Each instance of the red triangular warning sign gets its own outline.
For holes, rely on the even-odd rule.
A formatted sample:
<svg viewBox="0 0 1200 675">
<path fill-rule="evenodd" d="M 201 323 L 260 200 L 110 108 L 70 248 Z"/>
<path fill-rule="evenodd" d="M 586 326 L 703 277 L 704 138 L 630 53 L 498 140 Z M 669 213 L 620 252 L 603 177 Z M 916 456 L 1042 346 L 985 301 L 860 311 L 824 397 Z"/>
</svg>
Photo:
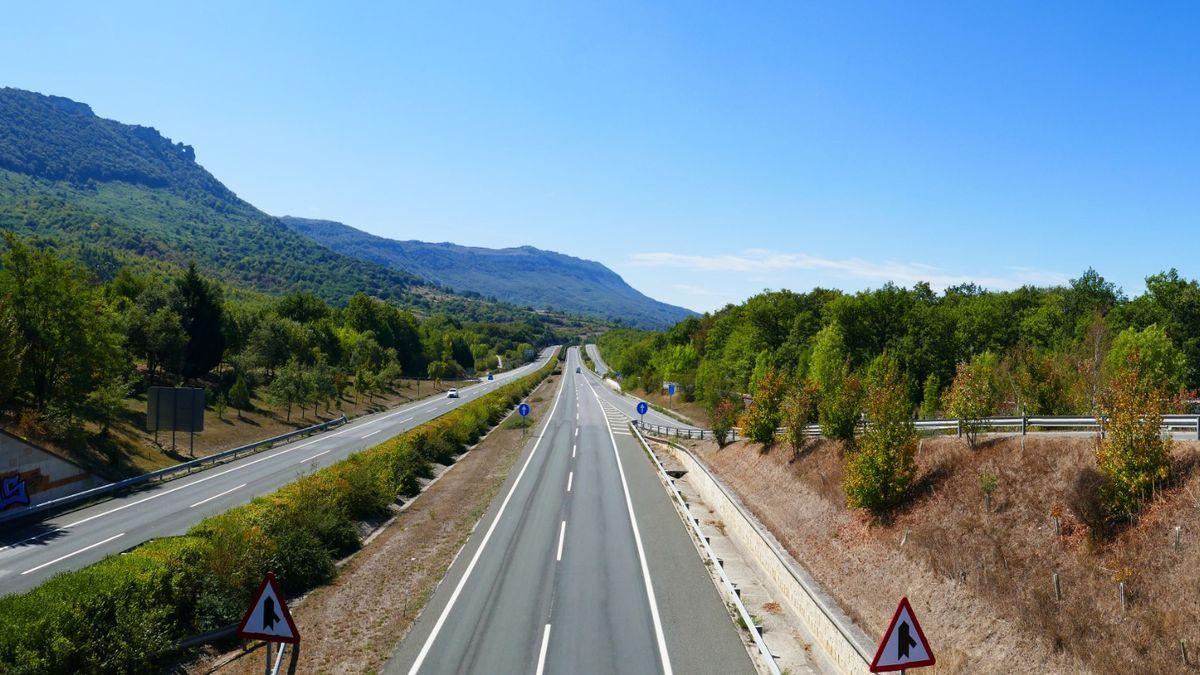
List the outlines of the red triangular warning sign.
<svg viewBox="0 0 1200 675">
<path fill-rule="evenodd" d="M 935 665 L 935 658 L 921 627 L 914 614 L 907 597 L 903 597 L 880 644 L 869 669 L 872 672 L 886 672 Z"/>
<path fill-rule="evenodd" d="M 267 572 L 262 584 L 253 601 L 242 620 L 237 631 L 238 636 L 244 639 L 259 639 L 271 642 L 278 642 L 295 644 L 299 642 L 300 636 L 272 572 Z"/>
</svg>

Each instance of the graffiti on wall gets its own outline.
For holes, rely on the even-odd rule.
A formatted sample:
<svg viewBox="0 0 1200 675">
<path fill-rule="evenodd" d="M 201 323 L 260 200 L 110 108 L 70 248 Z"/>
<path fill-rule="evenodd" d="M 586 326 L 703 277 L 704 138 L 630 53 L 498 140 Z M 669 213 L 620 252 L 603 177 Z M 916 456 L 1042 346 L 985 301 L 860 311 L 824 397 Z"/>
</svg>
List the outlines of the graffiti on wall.
<svg viewBox="0 0 1200 675">
<path fill-rule="evenodd" d="M 26 487 L 26 482 L 18 472 L 7 476 L 0 477 L 0 511 L 16 506 L 29 506 L 30 502 Z"/>
</svg>

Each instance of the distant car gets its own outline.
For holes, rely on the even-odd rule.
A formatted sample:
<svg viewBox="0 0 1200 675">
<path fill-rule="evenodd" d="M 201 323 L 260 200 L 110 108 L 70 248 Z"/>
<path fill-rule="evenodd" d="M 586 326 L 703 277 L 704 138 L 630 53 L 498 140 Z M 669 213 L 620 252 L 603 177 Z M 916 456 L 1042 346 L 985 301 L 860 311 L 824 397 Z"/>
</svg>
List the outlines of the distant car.
<svg viewBox="0 0 1200 675">
<path fill-rule="evenodd" d="M 576 373 L 581 373 L 581 368 L 579 367 L 576 368 Z"/>
<path fill-rule="evenodd" d="M 447 393 L 447 398 L 459 398 L 459 393 L 457 388 L 450 388 Z"/>
<path fill-rule="evenodd" d="M 494 380 L 494 377 L 492 373 L 489 373 L 487 377 L 487 380 L 491 381 Z"/>
</svg>

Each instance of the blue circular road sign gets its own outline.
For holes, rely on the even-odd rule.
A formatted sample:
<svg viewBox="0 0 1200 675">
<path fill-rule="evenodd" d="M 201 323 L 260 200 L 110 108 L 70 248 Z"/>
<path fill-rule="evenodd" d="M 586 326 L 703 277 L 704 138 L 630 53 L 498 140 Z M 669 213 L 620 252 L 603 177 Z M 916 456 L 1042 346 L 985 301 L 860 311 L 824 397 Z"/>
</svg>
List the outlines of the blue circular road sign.
<svg viewBox="0 0 1200 675">
<path fill-rule="evenodd" d="M 639 415 L 643 415 L 647 413 L 648 409 L 648 404 L 643 401 L 637 404 L 637 411 Z"/>
<path fill-rule="evenodd" d="M 530 411 L 530 406 L 525 403 L 521 403 L 518 408 L 518 413 L 522 416 L 527 416 Z"/>
</svg>

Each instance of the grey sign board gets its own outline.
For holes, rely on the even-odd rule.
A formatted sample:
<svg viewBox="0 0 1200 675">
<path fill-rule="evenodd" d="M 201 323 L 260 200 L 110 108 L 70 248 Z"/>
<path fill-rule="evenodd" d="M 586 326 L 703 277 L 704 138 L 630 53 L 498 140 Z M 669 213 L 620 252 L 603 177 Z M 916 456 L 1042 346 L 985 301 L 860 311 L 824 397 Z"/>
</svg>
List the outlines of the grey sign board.
<svg viewBox="0 0 1200 675">
<path fill-rule="evenodd" d="M 201 432 L 204 426 L 205 391 L 201 388 L 161 387 L 151 387 L 148 394 L 147 431 L 168 431 Z"/>
</svg>

